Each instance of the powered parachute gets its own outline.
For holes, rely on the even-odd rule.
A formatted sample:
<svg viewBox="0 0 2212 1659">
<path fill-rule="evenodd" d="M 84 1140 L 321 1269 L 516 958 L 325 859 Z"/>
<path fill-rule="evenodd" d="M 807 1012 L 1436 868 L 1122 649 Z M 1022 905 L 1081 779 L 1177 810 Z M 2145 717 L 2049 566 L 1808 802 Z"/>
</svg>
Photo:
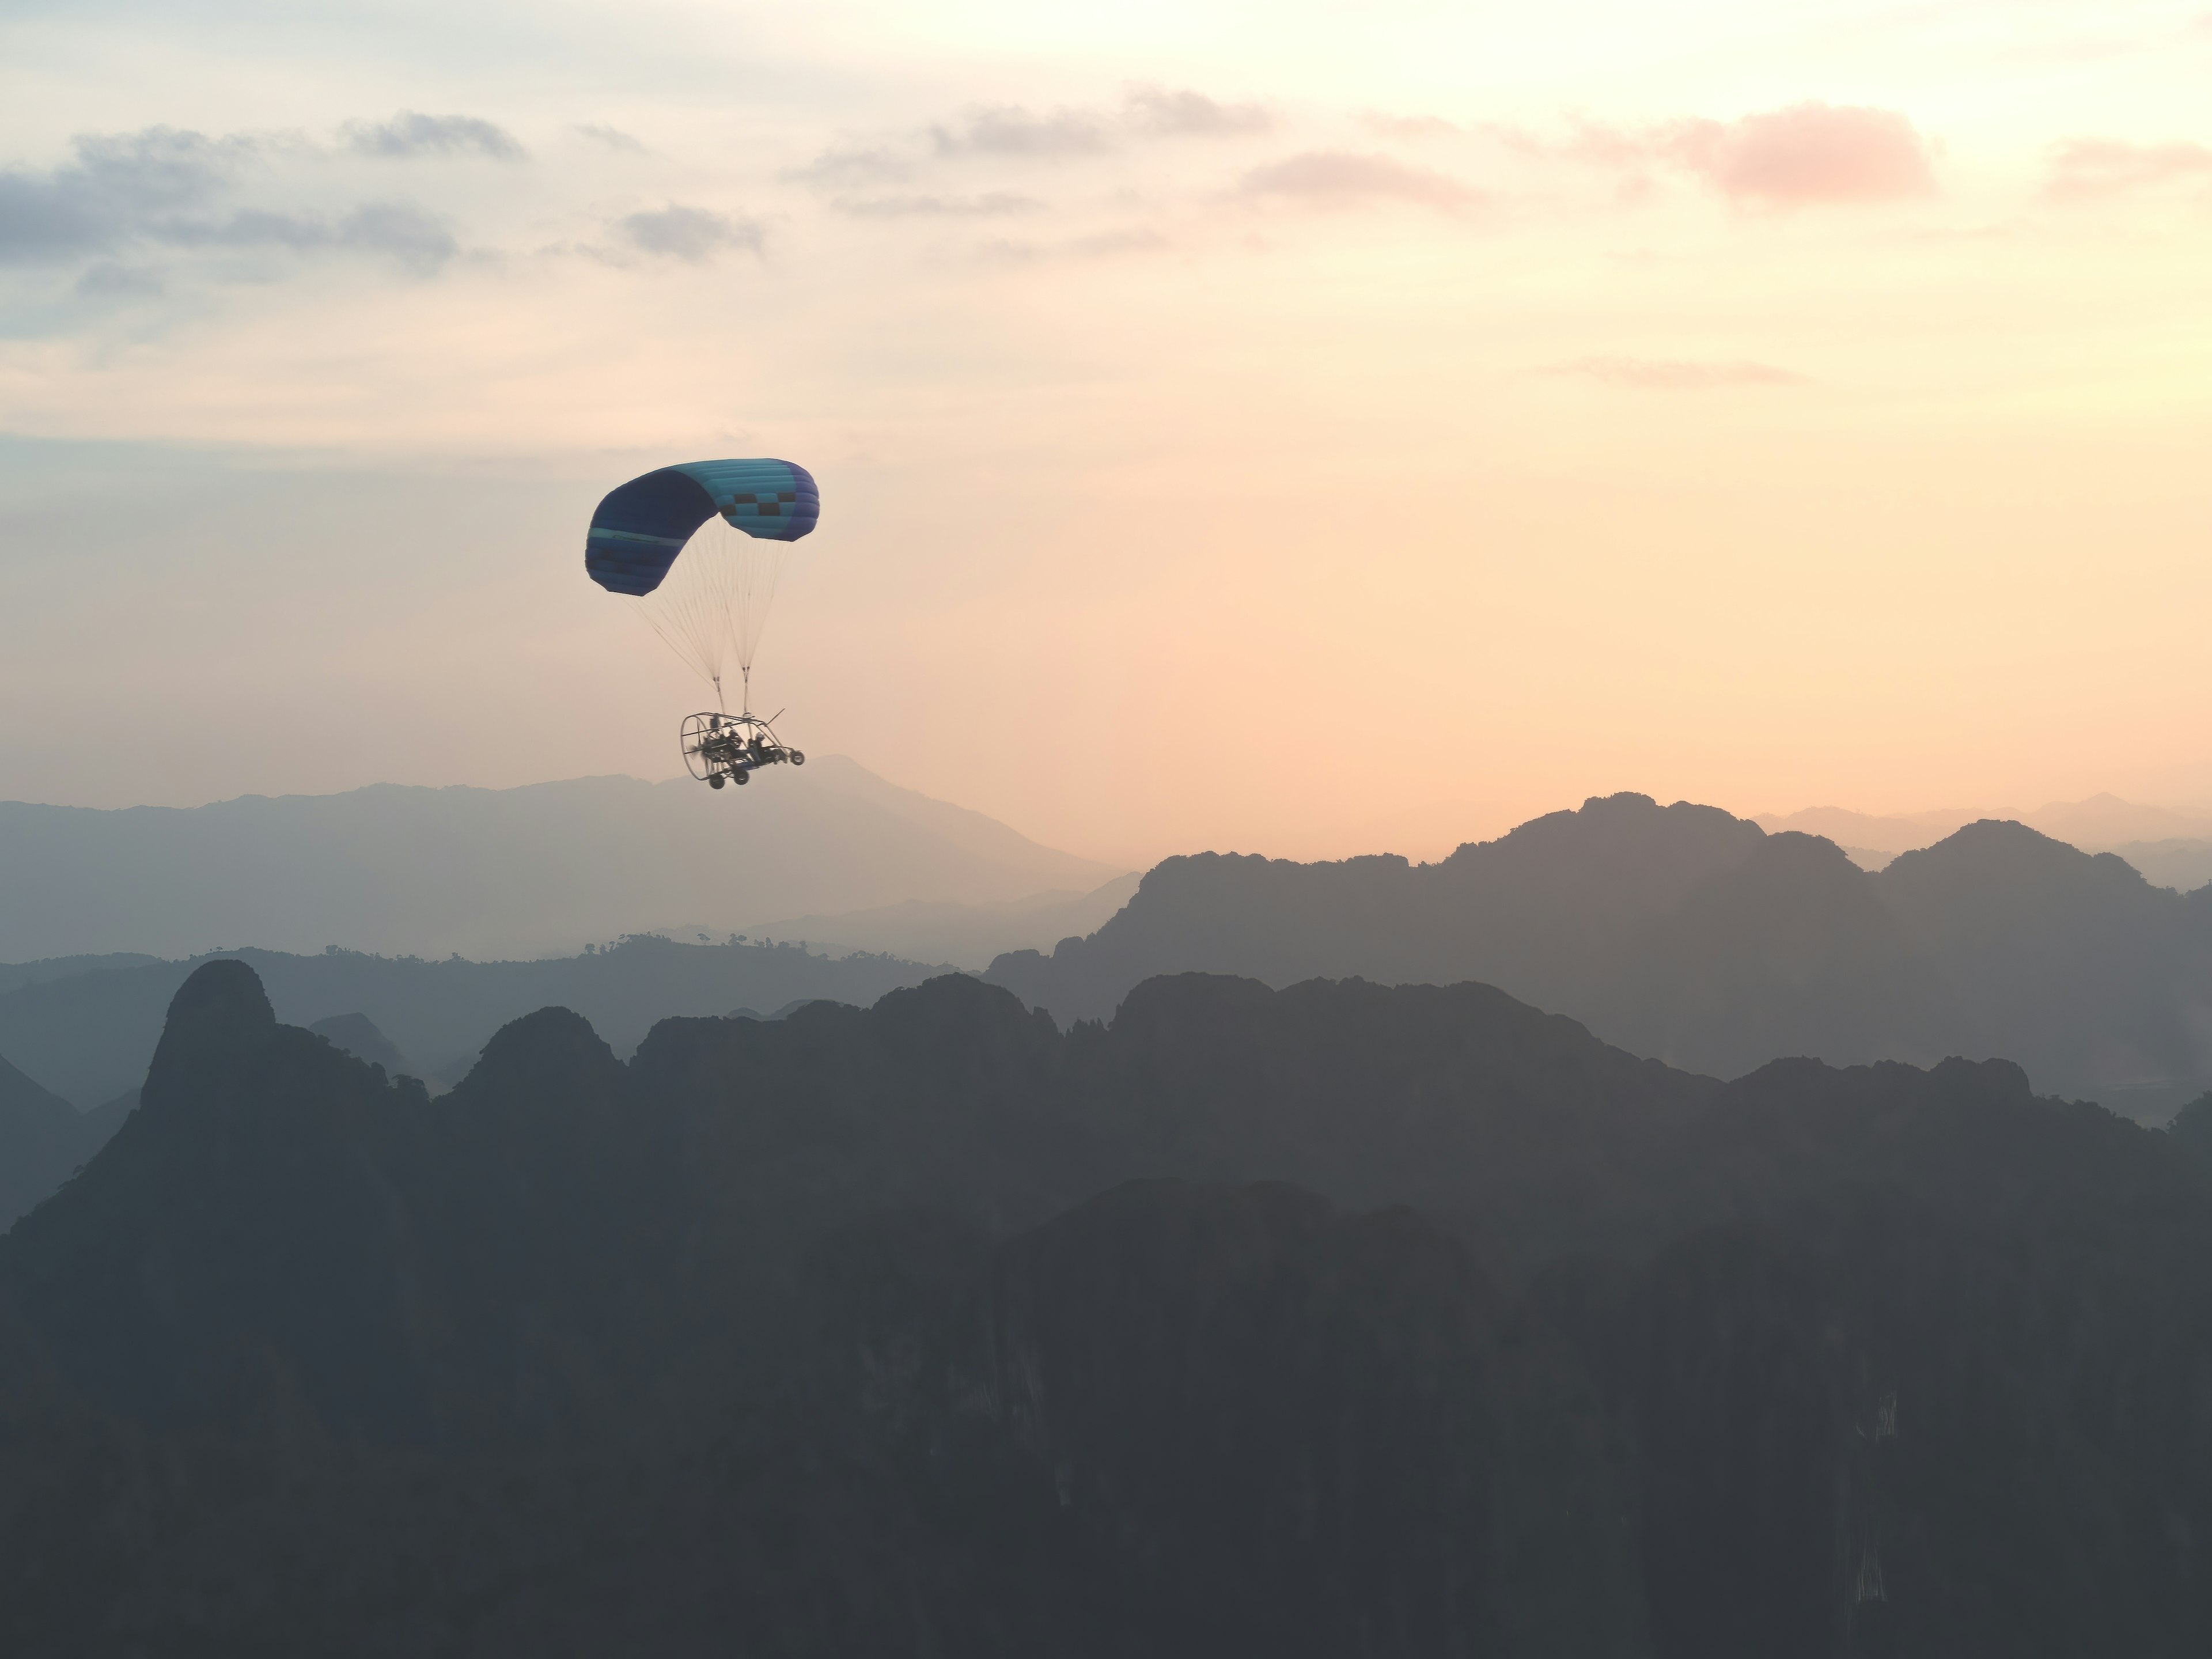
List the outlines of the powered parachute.
<svg viewBox="0 0 2212 1659">
<path fill-rule="evenodd" d="M 787 460 L 762 459 L 708 460 L 663 467 L 621 484 L 601 501 L 592 519 L 586 549 L 586 571 L 605 590 L 633 599 L 644 620 L 671 649 L 714 687 L 716 707 L 686 717 L 680 737 L 689 770 L 715 788 L 747 782 L 752 771 L 769 763 L 804 764 L 804 754 L 781 743 L 769 722 L 750 709 L 750 678 L 761 632 L 780 581 L 788 544 L 813 531 L 821 507 L 815 481 L 807 470 Z M 724 679 L 733 666 L 740 681 L 740 711 L 727 712 Z"/>
</svg>

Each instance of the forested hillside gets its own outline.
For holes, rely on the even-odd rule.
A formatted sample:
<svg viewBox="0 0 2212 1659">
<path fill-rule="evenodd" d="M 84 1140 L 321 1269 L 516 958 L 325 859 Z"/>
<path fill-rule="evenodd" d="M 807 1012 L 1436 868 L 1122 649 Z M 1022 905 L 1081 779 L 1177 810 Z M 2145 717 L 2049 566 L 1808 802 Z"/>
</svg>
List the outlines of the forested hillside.
<svg viewBox="0 0 2212 1659">
<path fill-rule="evenodd" d="M 250 967 L 212 962 L 178 990 L 138 1111 L 85 1170 L 0 1242 L 0 1647 L 21 1654 L 376 1654 L 805 1653 L 1620 1655 L 2191 1653 L 2212 1638 L 2212 1176 L 2188 1144 L 2032 1091 L 2016 1066 L 1776 1064 L 1726 1085 L 1634 1058 L 1493 989 L 1176 977 L 1138 987 L 1113 1024 L 1058 1030 L 1000 989 L 947 976 L 858 1007 L 661 1023 L 626 1066 L 575 1012 L 546 1008 L 502 1029 L 465 1081 L 440 1101 L 277 1019 Z"/>
</svg>

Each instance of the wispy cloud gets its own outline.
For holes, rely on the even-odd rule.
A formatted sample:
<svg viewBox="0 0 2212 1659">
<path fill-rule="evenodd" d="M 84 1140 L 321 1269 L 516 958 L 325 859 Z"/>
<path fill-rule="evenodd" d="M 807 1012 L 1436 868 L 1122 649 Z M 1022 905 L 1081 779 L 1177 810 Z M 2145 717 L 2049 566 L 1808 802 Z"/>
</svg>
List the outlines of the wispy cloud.
<svg viewBox="0 0 2212 1659">
<path fill-rule="evenodd" d="M 1747 360 L 1711 361 L 1649 359 L 1616 356 L 1594 356 L 1553 366 L 1550 373 L 1592 380 L 1608 385 L 1641 390 L 1698 391 L 1741 387 L 1793 386 L 1804 383 L 1806 377 L 1787 368 Z"/>
<path fill-rule="evenodd" d="M 1936 189 L 1933 146 L 1906 116 L 1893 110 L 1810 101 L 1728 120 L 1686 118 L 1638 127 L 1621 127 L 1577 118 L 1559 137 L 1548 137 L 1522 128 L 1491 124 L 1476 131 L 1518 154 L 1629 172 L 1665 167 L 1686 172 L 1739 204 L 1778 208 L 1875 202 L 1927 195 Z"/>
<path fill-rule="evenodd" d="M 459 245 L 441 220 L 411 204 L 384 202 L 358 205 L 337 215 L 217 205 L 234 188 L 242 166 L 261 149 L 250 137 L 213 138 L 194 132 L 154 127 L 134 134 L 82 137 L 74 142 L 75 161 L 44 173 L 17 170 L 0 174 L 0 261 L 30 264 L 112 253 L 142 244 L 193 251 L 343 252 L 383 256 L 418 272 L 433 271 L 456 257 Z M 84 279 L 95 291 L 105 280 L 88 272 Z"/>
<path fill-rule="evenodd" d="M 299 253 L 335 250 L 383 256 L 423 274 L 436 270 L 459 253 L 458 241 L 439 220 L 419 208 L 403 203 L 374 203 L 357 207 L 335 220 L 312 214 L 245 210 L 220 219 L 178 222 L 165 228 L 158 240 L 179 247 L 238 251 L 280 249 Z"/>
<path fill-rule="evenodd" d="M 853 216 L 866 218 L 935 217 L 950 218 L 998 217 L 1024 215 L 1043 210 L 1047 204 L 1032 197 L 1002 191 L 965 197 L 924 195 L 897 195 L 868 198 L 840 198 L 830 204 L 836 210 Z"/>
<path fill-rule="evenodd" d="M 785 170 L 781 176 L 787 181 L 835 189 L 901 181 L 911 177 L 915 168 L 912 160 L 887 144 L 842 145 L 825 149 L 803 166 Z"/>
<path fill-rule="evenodd" d="M 1134 142 L 1237 138 L 1273 131 L 1276 118 L 1259 103 L 1224 101 L 1196 90 L 1141 83 L 1129 87 L 1117 106 L 1065 106 L 1041 112 L 1019 104 L 972 105 L 957 117 L 873 142 L 845 142 L 781 174 L 785 180 L 834 191 L 908 181 L 927 164 L 993 159 L 1029 162 L 1081 160 L 1111 154 Z"/>
<path fill-rule="evenodd" d="M 1129 127 L 1140 135 L 1158 137 L 1241 136 L 1267 131 L 1274 125 L 1273 117 L 1262 106 L 1253 103 L 1226 104 L 1189 89 L 1170 90 L 1153 86 L 1139 86 L 1130 88 L 1125 99 L 1124 118 Z"/>
<path fill-rule="evenodd" d="M 410 111 L 380 123 L 349 122 L 341 131 L 345 147 L 355 154 L 382 159 L 400 160 L 424 157 L 477 156 L 506 162 L 526 161 L 527 153 L 514 137 L 490 121 L 466 115 L 432 115 Z"/>
<path fill-rule="evenodd" d="M 1778 206 L 1878 201 L 1929 194 L 1936 187 L 1929 146 L 1906 117 L 1893 111 L 1813 101 L 1729 122 L 1686 122 L 1675 131 L 1671 146 L 1674 156 L 1731 198 Z"/>
<path fill-rule="evenodd" d="M 573 128 L 576 133 L 611 149 L 622 153 L 643 156 L 653 154 L 644 143 L 631 134 L 610 125 L 593 124 L 580 124 Z"/>
<path fill-rule="evenodd" d="M 196 132 L 155 126 L 133 134 L 81 136 L 73 142 L 75 161 L 44 173 L 15 168 L 0 173 L 0 262 L 35 263 L 107 252 L 179 222 L 178 216 L 204 206 L 226 188 L 240 163 L 252 153 L 249 140 L 213 139 Z"/>
<path fill-rule="evenodd" d="M 1237 193 L 1247 198 L 1285 200 L 1316 207 L 1339 209 L 1395 202 L 1412 203 L 1448 212 L 1462 211 L 1480 203 L 1480 193 L 1442 173 L 1402 163 L 1387 156 L 1334 151 L 1310 151 L 1250 170 L 1237 185 Z"/>
<path fill-rule="evenodd" d="M 1554 135 L 1514 125 L 1486 122 L 1475 124 L 1470 131 L 1518 155 L 1540 161 L 1560 161 L 1607 169 L 1635 169 L 1680 161 L 1680 143 L 1686 130 L 1721 124 L 1680 121 L 1633 127 L 1615 125 L 1578 116 L 1567 120 L 1563 132 Z"/>
<path fill-rule="evenodd" d="M 672 203 L 664 208 L 632 213 L 615 222 L 614 231 L 631 248 L 644 254 L 694 264 L 708 264 L 716 254 L 728 251 L 762 252 L 765 246 L 765 227 L 755 219 Z"/>
<path fill-rule="evenodd" d="M 2072 203 L 2106 198 L 2141 189 L 2175 184 L 2212 180 L 2212 149 L 2199 143 L 2180 141 L 2148 144 L 2102 138 L 2081 137 L 2064 141 L 2051 150 L 2050 171 L 2041 192 L 2049 200 Z"/>
<path fill-rule="evenodd" d="M 1112 147 L 1108 124 L 1094 112 L 1069 108 L 1037 115 L 1018 105 L 970 108 L 956 124 L 933 125 L 929 141 L 939 155 L 981 155 L 1033 159 L 1047 159 L 1099 154 Z"/>
</svg>

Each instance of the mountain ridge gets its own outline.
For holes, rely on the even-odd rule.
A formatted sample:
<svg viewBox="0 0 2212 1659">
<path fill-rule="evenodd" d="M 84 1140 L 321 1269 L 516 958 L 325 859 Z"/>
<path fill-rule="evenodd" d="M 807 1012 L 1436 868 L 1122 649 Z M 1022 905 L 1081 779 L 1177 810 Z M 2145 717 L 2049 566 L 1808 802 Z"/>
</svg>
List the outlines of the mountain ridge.
<svg viewBox="0 0 2212 1659">
<path fill-rule="evenodd" d="M 1272 984 L 1352 974 L 1396 982 L 1477 979 L 1583 1021 L 1611 1042 L 1693 1070 L 1734 1077 L 1778 1055 L 1809 1052 L 1841 1064 L 1893 1058 L 1929 1064 L 1948 1054 L 2009 1054 L 2030 1066 L 2039 1085 L 2062 1092 L 2107 1092 L 2137 1110 L 2162 1115 L 2212 1081 L 2212 1035 L 2191 1012 L 2212 998 L 2212 888 L 2186 896 L 2153 887 L 2115 854 L 2087 854 L 2020 824 L 1980 820 L 1869 873 L 1826 839 L 1761 828 L 1716 810 L 1625 793 L 1535 820 L 1493 842 L 1468 844 L 1433 866 L 1376 857 L 1312 865 L 1215 854 L 1170 859 L 1146 874 L 1132 902 L 1093 935 L 996 959 L 984 976 L 1064 1018 L 1103 1018 L 1143 977 L 1186 969 L 1249 975 Z"/>
<path fill-rule="evenodd" d="M 288 1022 L 305 1026 L 343 1015 L 364 1015 L 401 1054 L 450 1079 L 505 1023 L 550 1001 L 572 1002 L 591 1011 L 627 1052 L 658 1020 L 673 1014 L 720 1014 L 739 1006 L 775 1008 L 805 997 L 871 1003 L 888 989 L 929 977 L 939 967 L 859 953 L 832 958 L 793 945 L 683 943 L 647 934 L 578 956 L 522 962 L 428 961 L 333 949 L 307 956 L 250 949 L 34 982 L 0 996 L 0 1050 L 57 1093 L 82 1104 L 108 1101 L 140 1084 L 155 1052 L 172 995 L 207 961 L 233 959 L 258 966 Z"/>
<path fill-rule="evenodd" d="M 1900 814 L 1869 813 L 1833 806 L 1816 806 L 1786 814 L 1759 813 L 1752 819 L 1767 830 L 1796 830 L 1888 855 L 1930 845 L 1972 823 L 1986 819 L 2016 822 L 2091 853 L 2120 850 L 2124 846 L 2212 838 L 2212 817 L 2126 801 L 2106 791 L 2076 802 L 2049 802 L 2031 811 L 1951 808 Z"/>
<path fill-rule="evenodd" d="M 908 900 L 998 902 L 1054 889 L 1091 890 L 1117 871 L 1041 845 L 983 816 L 890 784 L 834 755 L 734 799 L 711 794 L 688 779 L 654 784 L 625 777 L 569 780 L 504 790 L 378 784 L 335 796 L 248 796 L 197 808 L 91 809 L 0 802 L 0 862 L 41 874 L 0 892 L 0 958 L 118 951 L 186 957 L 228 945 L 313 952 L 334 942 L 357 951 L 526 957 L 682 921 L 726 932 L 767 915 L 855 909 Z"/>
</svg>

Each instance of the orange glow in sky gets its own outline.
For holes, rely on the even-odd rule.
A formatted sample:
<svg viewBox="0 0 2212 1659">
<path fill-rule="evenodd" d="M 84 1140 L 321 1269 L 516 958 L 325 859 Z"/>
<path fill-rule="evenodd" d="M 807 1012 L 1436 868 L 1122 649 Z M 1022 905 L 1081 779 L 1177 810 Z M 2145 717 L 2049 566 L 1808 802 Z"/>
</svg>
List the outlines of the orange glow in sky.
<svg viewBox="0 0 2212 1659">
<path fill-rule="evenodd" d="M 359 7 L 19 5 L 0 30 L 0 796 L 109 805 L 402 782 L 507 784 L 608 771 L 666 776 L 695 687 L 580 571 L 582 526 L 599 493 L 647 466 L 722 453 L 788 455 L 821 481 L 823 527 L 795 552 L 756 678 L 798 740 L 1081 852 L 1133 863 L 1203 846 L 1306 856 L 1441 852 L 1537 812 L 1624 787 L 1750 811 L 2033 804 L 2095 793 L 2212 805 L 2212 17 L 2199 4 L 1679 5 L 1180 4 Z"/>
</svg>

